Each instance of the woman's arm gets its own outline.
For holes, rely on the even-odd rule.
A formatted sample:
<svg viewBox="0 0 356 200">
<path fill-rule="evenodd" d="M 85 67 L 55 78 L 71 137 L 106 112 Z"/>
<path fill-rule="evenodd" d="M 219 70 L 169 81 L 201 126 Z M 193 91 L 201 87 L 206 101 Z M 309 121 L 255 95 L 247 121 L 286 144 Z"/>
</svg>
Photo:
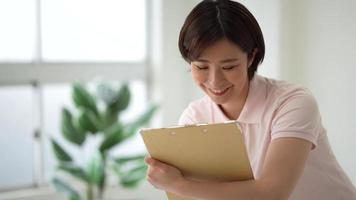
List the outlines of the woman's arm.
<svg viewBox="0 0 356 200">
<path fill-rule="evenodd" d="M 201 182 L 185 179 L 177 169 L 173 167 L 148 157 L 145 161 L 150 165 L 147 180 L 156 187 L 183 196 L 191 197 L 195 199 L 216 200 L 256 199 L 271 200 L 283 200 L 288 198 L 296 184 L 303 171 L 305 163 L 312 146 L 311 142 L 302 139 L 294 138 L 280 138 L 272 141 L 267 152 L 261 177 L 257 180 L 228 182 Z"/>
</svg>

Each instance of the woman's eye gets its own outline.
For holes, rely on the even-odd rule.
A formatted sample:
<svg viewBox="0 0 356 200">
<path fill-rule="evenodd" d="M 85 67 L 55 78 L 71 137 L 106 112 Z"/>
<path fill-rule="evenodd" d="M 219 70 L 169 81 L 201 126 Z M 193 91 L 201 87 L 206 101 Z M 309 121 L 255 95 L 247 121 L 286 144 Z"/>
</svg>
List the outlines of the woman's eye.
<svg viewBox="0 0 356 200">
<path fill-rule="evenodd" d="M 230 70 L 236 67 L 235 64 L 234 66 L 230 66 L 222 67 L 222 69 L 226 70 Z"/>
<path fill-rule="evenodd" d="M 200 66 L 196 65 L 196 68 L 199 70 L 205 70 L 209 68 L 206 66 Z"/>
</svg>

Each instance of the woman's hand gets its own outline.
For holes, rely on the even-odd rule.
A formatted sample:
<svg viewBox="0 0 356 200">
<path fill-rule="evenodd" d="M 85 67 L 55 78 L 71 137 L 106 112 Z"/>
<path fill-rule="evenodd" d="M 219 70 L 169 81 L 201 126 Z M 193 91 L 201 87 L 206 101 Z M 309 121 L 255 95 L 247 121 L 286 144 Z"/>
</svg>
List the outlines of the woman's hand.
<svg viewBox="0 0 356 200">
<path fill-rule="evenodd" d="M 159 189 L 174 193 L 178 193 L 179 190 L 181 186 L 184 182 L 185 180 L 181 173 L 178 169 L 174 167 L 159 161 L 150 157 L 145 157 L 145 161 L 149 166 L 148 172 L 147 175 L 147 180 L 154 186 Z"/>
</svg>

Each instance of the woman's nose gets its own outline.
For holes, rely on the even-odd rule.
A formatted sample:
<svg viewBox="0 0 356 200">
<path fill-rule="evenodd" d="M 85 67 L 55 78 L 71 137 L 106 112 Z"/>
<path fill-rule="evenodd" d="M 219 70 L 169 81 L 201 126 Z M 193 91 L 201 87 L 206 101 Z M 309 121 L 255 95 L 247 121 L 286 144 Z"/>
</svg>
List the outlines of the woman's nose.
<svg viewBox="0 0 356 200">
<path fill-rule="evenodd" d="M 221 70 L 217 69 L 213 70 L 212 69 L 209 73 L 209 80 L 208 80 L 211 85 L 214 86 L 220 86 L 221 84 L 225 79 L 223 74 Z"/>
</svg>

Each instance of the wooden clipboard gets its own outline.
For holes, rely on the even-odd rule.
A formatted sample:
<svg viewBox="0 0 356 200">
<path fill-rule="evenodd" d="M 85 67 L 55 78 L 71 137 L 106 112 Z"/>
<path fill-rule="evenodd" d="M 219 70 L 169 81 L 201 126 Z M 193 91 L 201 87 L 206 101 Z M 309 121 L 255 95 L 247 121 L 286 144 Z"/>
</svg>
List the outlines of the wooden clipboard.
<svg viewBox="0 0 356 200">
<path fill-rule="evenodd" d="M 240 129 L 236 121 L 213 124 L 201 124 L 175 127 L 152 129 L 142 129 L 140 132 L 150 156 L 161 161 L 176 167 L 180 170 L 185 177 L 192 179 L 203 181 L 240 181 L 253 179 L 253 175 Z M 169 200 L 191 200 L 193 199 L 178 196 L 167 192 L 167 196 Z"/>
</svg>

